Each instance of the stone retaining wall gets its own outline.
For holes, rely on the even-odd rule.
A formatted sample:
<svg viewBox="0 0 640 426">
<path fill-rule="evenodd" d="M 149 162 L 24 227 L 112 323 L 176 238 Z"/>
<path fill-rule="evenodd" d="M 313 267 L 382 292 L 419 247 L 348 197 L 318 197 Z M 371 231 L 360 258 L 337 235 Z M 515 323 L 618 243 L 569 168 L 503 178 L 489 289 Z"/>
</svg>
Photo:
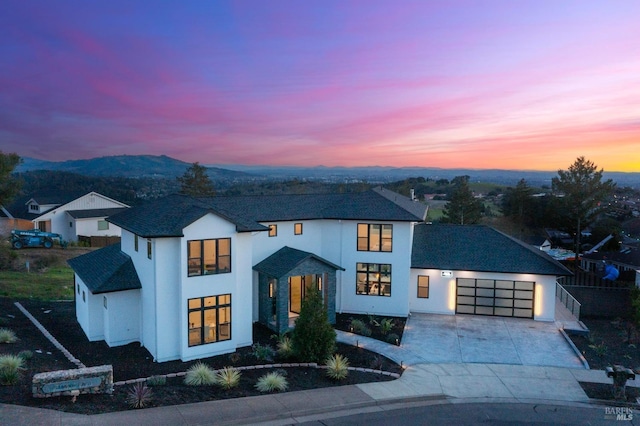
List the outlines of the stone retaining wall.
<svg viewBox="0 0 640 426">
<path fill-rule="evenodd" d="M 113 369 L 111 365 L 105 365 L 94 367 L 88 367 L 70 370 L 63 370 L 34 374 L 32 381 L 32 393 L 34 398 L 43 398 L 59 396 L 76 396 L 82 394 L 99 394 L 104 393 L 111 394 L 113 391 Z"/>
</svg>

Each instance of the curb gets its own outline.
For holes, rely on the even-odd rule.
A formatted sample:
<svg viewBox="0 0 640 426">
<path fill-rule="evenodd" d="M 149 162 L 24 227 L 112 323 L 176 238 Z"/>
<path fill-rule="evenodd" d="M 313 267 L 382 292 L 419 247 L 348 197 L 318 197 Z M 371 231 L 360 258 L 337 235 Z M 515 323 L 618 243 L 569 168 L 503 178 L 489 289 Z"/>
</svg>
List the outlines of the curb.
<svg viewBox="0 0 640 426">
<path fill-rule="evenodd" d="M 560 328 L 558 329 L 564 338 L 570 346 L 576 355 L 580 360 L 582 363 L 585 369 L 590 370 L 590 366 L 589 366 L 588 362 L 584 356 L 578 349 L 572 341 L 564 330 L 564 329 Z"/>
</svg>

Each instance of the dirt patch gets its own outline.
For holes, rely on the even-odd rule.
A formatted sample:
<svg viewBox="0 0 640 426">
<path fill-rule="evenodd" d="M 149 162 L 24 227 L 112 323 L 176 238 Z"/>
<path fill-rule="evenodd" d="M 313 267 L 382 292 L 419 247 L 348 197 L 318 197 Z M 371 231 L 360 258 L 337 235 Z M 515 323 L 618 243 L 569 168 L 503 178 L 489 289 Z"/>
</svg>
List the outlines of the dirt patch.
<svg viewBox="0 0 640 426">
<path fill-rule="evenodd" d="M 623 319 L 582 319 L 590 331 L 590 336 L 570 336 L 574 344 L 587 360 L 591 369 L 603 369 L 614 364 L 626 366 L 640 373 L 640 336 L 631 322 Z"/>
<path fill-rule="evenodd" d="M 74 402 L 68 397 L 41 399 L 32 398 L 30 385 L 33 374 L 41 372 L 75 368 L 14 305 L 14 300 L 0 297 L 0 326 L 12 329 L 20 339 L 14 344 L 0 344 L 0 354 L 16 354 L 23 350 L 31 350 L 34 356 L 27 362 L 27 367 L 18 385 L 0 386 L 0 402 L 90 414 L 129 409 L 126 398 L 131 386 L 116 386 L 113 395 L 82 395 Z M 198 361 L 187 362 L 175 361 L 156 363 L 149 352 L 137 343 L 111 348 L 103 342 L 89 342 L 75 319 L 74 302 L 46 302 L 30 300 L 19 301 L 62 345 L 87 366 L 110 364 L 114 370 L 114 381 L 121 381 L 185 371 Z M 259 395 L 254 386 L 258 377 L 267 370 L 243 371 L 240 386 L 230 391 L 222 390 L 216 387 L 196 387 L 183 385 L 181 378 L 168 379 L 166 385 L 152 387 L 153 399 L 149 406 L 160 406 Z M 327 378 L 322 370 L 306 368 L 287 368 L 282 370 L 286 375 L 290 391 L 302 390 L 322 387 L 392 380 L 390 376 L 352 371 L 344 381 L 336 382 Z M 378 369 L 398 373 L 402 371 L 399 366 L 386 358 L 360 348 L 339 344 L 337 352 L 347 357 L 351 366 Z M 251 347 L 245 347 L 234 353 L 200 360 L 215 369 L 227 366 L 243 366 L 269 363 L 257 360 Z M 272 332 L 257 324 L 254 328 L 254 342 L 266 345 L 275 345 Z"/>
<path fill-rule="evenodd" d="M 55 266 L 66 266 L 67 260 L 87 253 L 96 249 L 81 247 L 68 247 L 64 249 L 57 246 L 49 249 L 41 248 L 26 248 L 18 250 L 11 249 L 7 243 L 3 245 L 2 249 L 5 250 L 4 256 L 6 257 L 5 261 L 9 262 L 10 269 L 17 271 L 25 271 L 27 262 L 31 271 L 36 272 L 44 268 Z"/>
<path fill-rule="evenodd" d="M 593 383 L 585 382 L 578 382 L 589 398 L 602 400 L 613 401 L 615 400 L 613 393 L 612 384 Z M 618 401 L 628 403 L 637 404 L 640 397 L 640 390 L 634 387 L 626 386 L 626 401 Z"/>
</svg>

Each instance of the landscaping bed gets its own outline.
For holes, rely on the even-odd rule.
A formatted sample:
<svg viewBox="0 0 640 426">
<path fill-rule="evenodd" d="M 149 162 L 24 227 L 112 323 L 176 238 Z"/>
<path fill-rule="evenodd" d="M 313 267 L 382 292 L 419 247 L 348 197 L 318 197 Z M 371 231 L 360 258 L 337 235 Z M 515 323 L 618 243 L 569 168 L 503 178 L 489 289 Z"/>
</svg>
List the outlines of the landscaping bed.
<svg viewBox="0 0 640 426">
<path fill-rule="evenodd" d="M 183 372 L 201 360 L 214 369 L 273 363 L 266 360 L 257 360 L 251 347 L 242 348 L 234 353 L 190 362 L 173 361 L 161 363 L 154 362 L 148 351 L 137 343 L 111 348 L 103 342 L 89 342 L 75 319 L 74 302 L 47 302 L 31 300 L 18 300 L 71 354 L 88 366 L 113 365 L 115 382 Z M 0 402 L 89 414 L 130 409 L 126 399 L 131 385 L 115 386 L 113 395 L 81 395 L 73 402 L 72 397 L 59 397 L 39 399 L 31 397 L 31 379 L 34 373 L 77 368 L 54 347 L 14 304 L 15 300 L 0 298 L 0 326 L 13 330 L 19 339 L 14 343 L 0 344 L 0 354 L 16 354 L 22 351 L 31 351 L 34 355 L 26 361 L 26 368 L 17 384 L 0 386 Z M 243 370 L 239 386 L 231 390 L 224 390 L 216 386 L 186 386 L 182 377 L 168 378 L 165 385 L 151 387 L 153 396 L 147 406 L 160 406 L 259 395 L 254 385 L 259 377 L 272 370 Z M 368 382 L 394 380 L 390 376 L 351 370 L 345 380 L 335 381 L 326 377 L 325 370 L 310 368 L 278 368 L 286 377 L 290 391 Z M 347 357 L 351 366 L 401 373 L 401 367 L 386 358 L 360 348 L 338 344 L 337 352 Z M 272 338 L 273 332 L 257 324 L 254 328 L 254 342 L 275 347 L 277 341 Z M 275 358 L 273 362 L 290 362 Z"/>
<path fill-rule="evenodd" d="M 344 314 L 336 314 L 336 321 L 335 328 L 344 331 L 361 335 L 385 342 L 398 345 L 401 341 L 406 321 L 406 317 L 386 317 L 374 315 L 356 314 Z"/>
</svg>

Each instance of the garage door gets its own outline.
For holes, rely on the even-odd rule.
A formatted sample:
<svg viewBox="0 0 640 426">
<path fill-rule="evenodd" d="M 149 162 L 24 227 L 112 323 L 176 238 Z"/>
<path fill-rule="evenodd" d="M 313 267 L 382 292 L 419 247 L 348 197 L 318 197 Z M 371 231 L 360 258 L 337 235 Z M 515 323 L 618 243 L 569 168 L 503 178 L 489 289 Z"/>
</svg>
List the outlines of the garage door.
<svg viewBox="0 0 640 426">
<path fill-rule="evenodd" d="M 499 280 L 458 278 L 456 289 L 456 313 L 497 316 L 528 318 L 533 318 L 534 290 L 535 282 Z"/>
</svg>

